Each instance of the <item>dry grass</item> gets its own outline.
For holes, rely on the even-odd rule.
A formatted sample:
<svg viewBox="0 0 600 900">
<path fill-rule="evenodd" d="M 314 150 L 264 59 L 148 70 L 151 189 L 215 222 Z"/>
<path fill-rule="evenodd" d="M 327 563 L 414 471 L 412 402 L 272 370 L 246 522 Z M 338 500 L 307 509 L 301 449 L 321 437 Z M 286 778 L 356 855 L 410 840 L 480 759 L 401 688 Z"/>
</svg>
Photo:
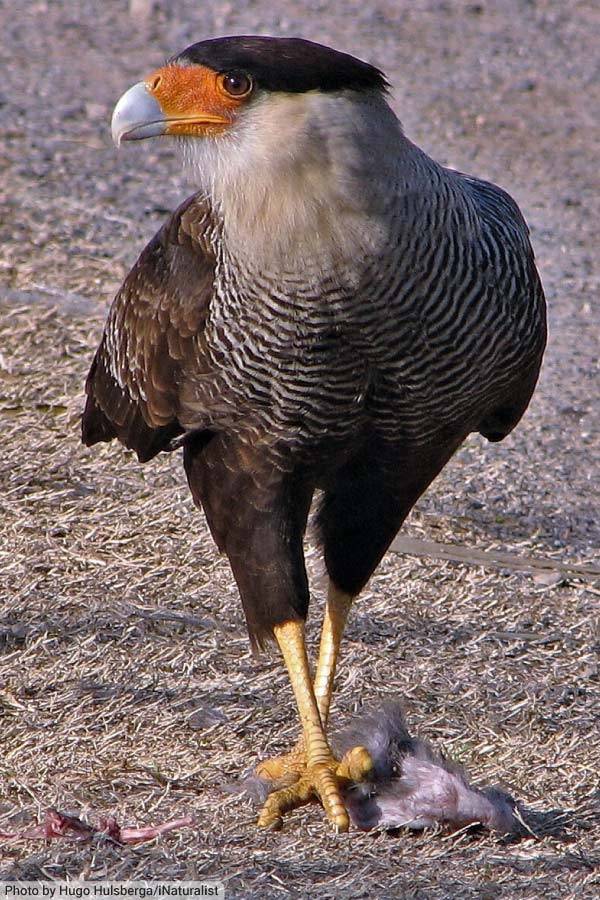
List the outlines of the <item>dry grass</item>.
<svg viewBox="0 0 600 900">
<path fill-rule="evenodd" d="M 508 845 L 490 835 L 330 835 L 316 807 L 293 814 L 280 835 L 258 833 L 248 801 L 223 790 L 262 754 L 286 748 L 295 737 L 296 725 L 290 693 L 278 659 L 250 657 L 240 606 L 226 562 L 216 555 L 203 520 L 191 506 L 176 457 L 143 469 L 125 452 L 112 447 L 92 453 L 77 446 L 81 386 L 92 340 L 87 325 L 49 310 L 6 308 L 3 331 L 12 348 L 3 355 L 5 451 L 2 462 L 2 617 L 0 621 L 2 738 L 0 830 L 39 817 L 48 804 L 78 812 L 91 820 L 115 812 L 120 821 L 148 823 L 192 812 L 199 827 L 132 850 L 107 844 L 3 845 L 2 875 L 10 877 L 226 877 L 234 896 L 387 896 L 404 889 L 406 896 L 534 896 L 557 889 L 593 894 L 598 812 L 593 800 L 597 776 L 598 665 L 592 650 L 598 590 L 589 582 L 545 586 L 522 574 L 390 554 L 357 607 L 350 625 L 336 696 L 336 720 L 346 722 L 359 705 L 386 696 L 404 696 L 412 725 L 484 781 L 501 781 L 533 810 L 528 820 L 539 837 Z M 412 534 L 435 531 L 437 538 L 456 540 L 456 530 L 424 513 L 414 515 Z M 309 548 L 311 574 L 318 586 L 321 563 Z"/>
</svg>

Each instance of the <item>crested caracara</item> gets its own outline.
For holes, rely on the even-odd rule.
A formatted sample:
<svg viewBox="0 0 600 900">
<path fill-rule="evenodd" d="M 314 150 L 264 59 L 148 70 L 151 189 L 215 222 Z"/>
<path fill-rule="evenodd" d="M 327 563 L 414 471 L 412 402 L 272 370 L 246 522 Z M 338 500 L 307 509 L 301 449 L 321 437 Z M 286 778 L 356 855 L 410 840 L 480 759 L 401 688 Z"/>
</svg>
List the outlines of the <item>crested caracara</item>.
<svg viewBox="0 0 600 900">
<path fill-rule="evenodd" d="M 368 778 L 372 762 L 365 747 L 351 748 L 340 762 L 330 751 L 326 730 L 339 645 L 350 606 L 373 572 L 411 508 L 471 431 L 499 441 L 514 428 L 529 403 L 538 375 L 546 338 L 544 298 L 523 216 L 509 195 L 494 185 L 438 165 L 407 138 L 387 101 L 387 81 L 380 70 L 348 55 L 298 38 L 228 37 L 194 44 L 129 89 L 118 102 L 111 123 L 116 144 L 166 135 L 178 139 L 198 189 L 169 218 L 141 254 L 114 300 L 86 384 L 83 441 L 88 445 L 117 438 L 143 461 L 181 445 L 188 484 L 220 550 L 226 553 L 238 585 L 252 643 L 260 645 L 274 637 L 284 656 L 300 717 L 302 736 L 289 755 L 263 762 L 259 774 L 292 782 L 266 799 L 258 824 L 274 825 L 288 809 L 317 797 L 337 830 L 348 828 L 343 784 Z M 316 671 L 311 676 L 303 633 L 310 596 L 303 555 L 303 537 L 313 494 L 319 489 L 318 531 L 330 583 Z"/>
</svg>

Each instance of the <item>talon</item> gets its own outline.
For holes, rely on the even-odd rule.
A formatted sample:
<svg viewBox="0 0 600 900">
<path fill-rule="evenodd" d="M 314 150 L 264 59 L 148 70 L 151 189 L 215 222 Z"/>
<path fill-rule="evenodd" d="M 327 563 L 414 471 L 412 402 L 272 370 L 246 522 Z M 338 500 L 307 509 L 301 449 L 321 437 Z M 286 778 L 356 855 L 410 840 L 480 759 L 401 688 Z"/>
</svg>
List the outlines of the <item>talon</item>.
<svg viewBox="0 0 600 900">
<path fill-rule="evenodd" d="M 314 684 L 312 680 L 306 651 L 303 622 L 291 619 L 273 627 L 273 633 L 281 650 L 293 688 L 303 730 L 303 736 L 291 753 L 273 760 L 264 762 L 257 768 L 257 775 L 270 779 L 272 792 L 264 804 L 258 820 L 259 827 L 269 827 L 287 812 L 315 799 L 319 799 L 336 833 L 348 832 L 350 819 L 341 793 L 353 782 L 367 779 L 373 770 L 372 758 L 364 747 L 356 747 L 346 753 L 342 761 L 334 757 L 327 741 L 326 728 L 339 643 L 352 597 L 330 586 Z M 281 783 L 289 785 L 279 790 Z"/>
<path fill-rule="evenodd" d="M 346 815 L 343 820 L 335 823 L 334 828 L 336 834 L 340 834 L 348 832 L 349 828 L 349 820 Z"/>
</svg>

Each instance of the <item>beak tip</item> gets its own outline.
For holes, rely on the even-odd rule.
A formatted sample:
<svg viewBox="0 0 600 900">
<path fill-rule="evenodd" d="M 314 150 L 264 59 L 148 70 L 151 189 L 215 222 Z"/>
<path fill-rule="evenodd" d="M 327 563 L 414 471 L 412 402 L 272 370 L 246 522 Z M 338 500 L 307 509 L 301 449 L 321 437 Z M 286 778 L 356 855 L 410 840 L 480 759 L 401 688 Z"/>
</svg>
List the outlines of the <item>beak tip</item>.
<svg viewBox="0 0 600 900">
<path fill-rule="evenodd" d="M 114 109 L 111 121 L 111 132 L 113 141 L 118 149 L 124 140 L 143 139 L 164 133 L 164 114 L 159 104 L 149 92 L 144 82 L 138 82 L 126 91 L 119 99 Z"/>
</svg>

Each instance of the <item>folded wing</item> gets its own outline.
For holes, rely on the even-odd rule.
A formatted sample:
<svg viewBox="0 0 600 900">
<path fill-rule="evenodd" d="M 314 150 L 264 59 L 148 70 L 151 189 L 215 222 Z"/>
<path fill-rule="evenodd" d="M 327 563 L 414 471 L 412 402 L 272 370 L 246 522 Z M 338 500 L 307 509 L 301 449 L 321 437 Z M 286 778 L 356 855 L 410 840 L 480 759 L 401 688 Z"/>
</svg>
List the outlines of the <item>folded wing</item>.
<svg viewBox="0 0 600 900">
<path fill-rule="evenodd" d="M 184 378 L 201 365 L 203 329 L 213 291 L 215 257 L 212 248 L 214 229 L 208 205 L 197 195 L 185 201 L 173 214 L 144 250 L 123 284 L 113 303 L 86 382 L 87 403 L 82 418 L 82 439 L 87 446 L 116 438 L 145 462 L 167 447 L 170 441 L 184 430 L 178 418 L 180 391 Z"/>
</svg>

